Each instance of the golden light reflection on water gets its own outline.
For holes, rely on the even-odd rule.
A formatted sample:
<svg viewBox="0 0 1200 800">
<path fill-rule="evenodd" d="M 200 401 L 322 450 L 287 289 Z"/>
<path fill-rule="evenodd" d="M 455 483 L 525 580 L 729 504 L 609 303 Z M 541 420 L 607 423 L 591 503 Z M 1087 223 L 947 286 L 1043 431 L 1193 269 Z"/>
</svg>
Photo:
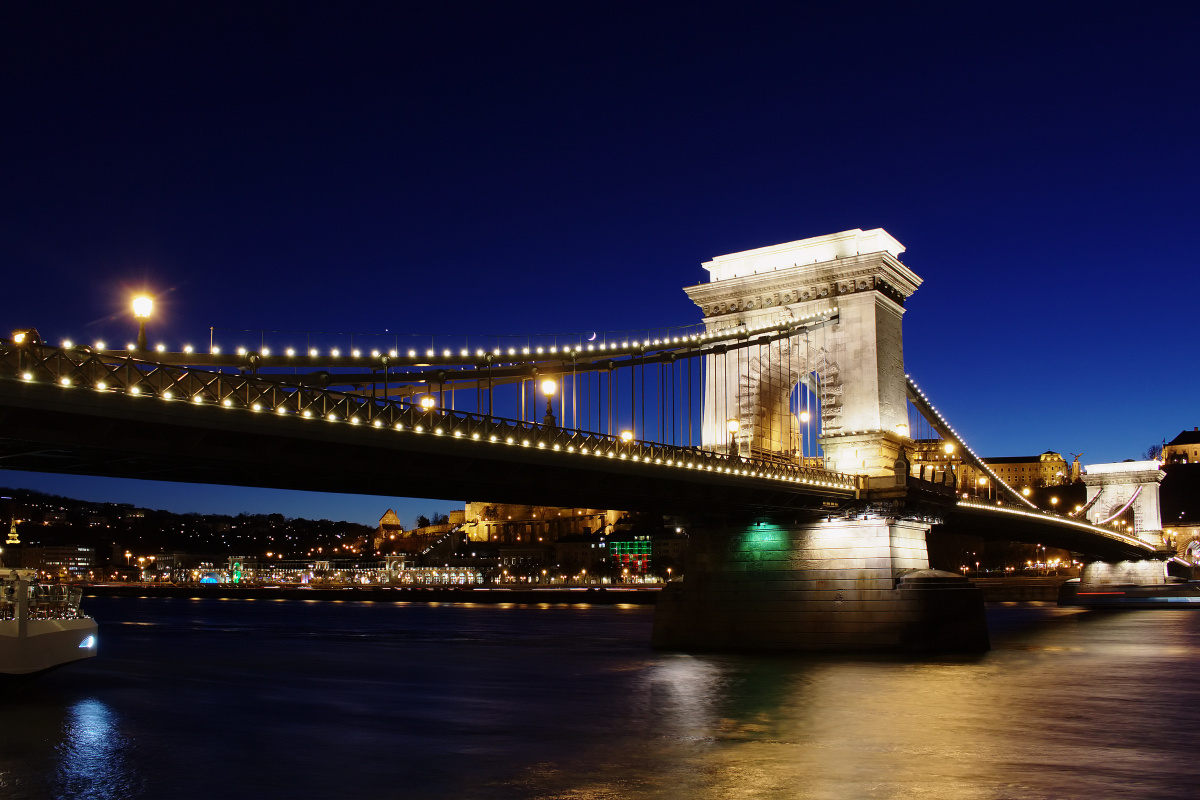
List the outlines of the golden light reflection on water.
<svg viewBox="0 0 1200 800">
<path fill-rule="evenodd" d="M 624 768 L 601 768 L 569 788 L 544 786 L 541 798 L 676 797 L 699 798 L 942 798 L 949 799 L 1147 796 L 1192 797 L 1191 782 L 1200 776 L 1188 746 L 1168 759 L 1162 747 L 1192 728 L 1192 714 L 1165 690 L 1174 681 L 1188 687 L 1200 650 L 1200 615 L 1153 619 L 1133 615 L 1052 613 L 1048 622 L 997 638 L 995 650 L 978 658 L 928 659 L 665 655 L 643 666 L 640 685 L 653 734 L 636 756 L 616 741 L 608 749 L 624 757 Z"/>
</svg>

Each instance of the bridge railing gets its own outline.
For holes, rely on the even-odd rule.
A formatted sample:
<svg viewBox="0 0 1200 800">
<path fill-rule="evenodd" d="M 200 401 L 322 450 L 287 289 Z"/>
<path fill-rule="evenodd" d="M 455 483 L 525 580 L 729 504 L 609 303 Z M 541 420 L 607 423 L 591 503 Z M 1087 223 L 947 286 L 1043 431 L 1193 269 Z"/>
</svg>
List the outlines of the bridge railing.
<svg viewBox="0 0 1200 800">
<path fill-rule="evenodd" d="M 799 465 L 716 452 L 693 446 L 673 445 L 471 412 L 419 405 L 406 398 L 390 399 L 258 378 L 248 374 L 217 372 L 144 360 L 131 355 L 117 359 L 82 348 L 67 349 L 44 345 L 0 343 L 0 377 L 154 398 L 161 400 L 344 423 L 471 440 L 740 475 L 790 481 L 826 489 L 854 492 L 856 477 L 807 465 Z"/>
</svg>

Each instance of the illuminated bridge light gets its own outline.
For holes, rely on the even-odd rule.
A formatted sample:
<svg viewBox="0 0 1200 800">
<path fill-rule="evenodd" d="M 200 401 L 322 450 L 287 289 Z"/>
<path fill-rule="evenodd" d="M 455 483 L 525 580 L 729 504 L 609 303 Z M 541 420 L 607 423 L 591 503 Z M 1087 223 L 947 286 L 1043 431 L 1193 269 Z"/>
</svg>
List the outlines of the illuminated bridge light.
<svg viewBox="0 0 1200 800">
<path fill-rule="evenodd" d="M 310 410 L 305 410 L 302 412 L 302 416 L 306 418 L 311 418 L 312 416 L 312 411 Z"/>
<path fill-rule="evenodd" d="M 240 355 L 246 355 L 247 352 L 245 347 L 239 347 L 237 350 L 237 354 Z"/>
<path fill-rule="evenodd" d="M 261 405 L 257 402 L 251 405 L 251 407 L 253 411 L 257 412 L 261 410 Z"/>
<path fill-rule="evenodd" d="M 220 346 L 213 345 L 210 350 L 210 354 L 216 355 L 220 354 Z"/>
<path fill-rule="evenodd" d="M 230 407 L 232 405 L 232 401 L 227 398 L 222 401 L 222 405 L 226 407 Z"/>
<path fill-rule="evenodd" d="M 335 348 L 331 350 L 331 356 L 336 358 L 340 356 L 340 350 L 336 348 Z"/>
<path fill-rule="evenodd" d="M 382 427 L 383 424 L 381 420 L 377 419 L 373 421 L 373 426 L 379 428 L 377 427 Z"/>
<path fill-rule="evenodd" d="M 285 415 L 289 412 L 286 406 L 280 405 L 275 409 L 278 414 Z"/>
<path fill-rule="evenodd" d="M 330 421 L 335 421 L 339 418 L 332 412 L 328 414 L 326 418 Z"/>
<path fill-rule="evenodd" d="M 264 357 L 269 356 L 271 352 L 269 348 L 264 346 L 261 350 L 261 355 Z"/>
<path fill-rule="evenodd" d="M 66 377 L 65 377 L 60 380 L 61 385 L 66 386 L 70 386 L 71 382 L 70 378 Z"/>
<path fill-rule="evenodd" d="M 389 356 L 393 358 L 397 357 L 398 355 L 398 351 L 394 349 L 389 351 Z"/>
<path fill-rule="evenodd" d="M 424 431 L 423 426 L 419 425 L 416 425 L 413 430 L 418 433 L 420 433 Z"/>
<path fill-rule="evenodd" d="M 480 438 L 480 433 L 476 432 L 472 434 L 472 439 L 477 440 L 481 439 Z"/>
<path fill-rule="evenodd" d="M 97 341 L 94 346 L 96 350 L 101 350 L 105 349 L 105 343 L 102 341 Z"/>
<path fill-rule="evenodd" d="M 169 390 L 163 391 L 162 398 L 168 400 L 173 399 L 173 393 Z"/>
<path fill-rule="evenodd" d="M 100 381 L 95 384 L 95 388 L 98 390 L 103 390 L 107 388 L 105 381 Z"/>
<path fill-rule="evenodd" d="M 135 395 L 136 395 L 140 394 L 140 390 L 138 386 L 134 386 L 129 389 L 129 393 Z"/>
<path fill-rule="evenodd" d="M 309 350 L 309 355 L 312 357 L 316 357 L 319 355 L 319 351 L 315 348 L 313 348 Z"/>
<path fill-rule="evenodd" d="M 409 350 L 407 355 L 411 358 L 416 358 L 417 354 L 415 350 Z"/>
<path fill-rule="evenodd" d="M 360 357 L 361 355 L 361 351 L 355 348 L 352 352 L 352 356 L 356 358 Z"/>
</svg>

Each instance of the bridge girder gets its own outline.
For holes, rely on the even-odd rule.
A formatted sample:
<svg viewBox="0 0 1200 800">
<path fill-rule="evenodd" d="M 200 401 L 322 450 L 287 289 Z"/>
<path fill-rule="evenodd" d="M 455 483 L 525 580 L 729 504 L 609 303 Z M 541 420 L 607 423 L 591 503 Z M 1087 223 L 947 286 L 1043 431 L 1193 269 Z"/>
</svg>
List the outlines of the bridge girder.
<svg viewBox="0 0 1200 800">
<path fill-rule="evenodd" d="M 605 507 L 676 514 L 783 511 L 810 513 L 834 513 L 852 501 L 852 491 L 685 469 L 599 456 L 584 456 L 505 444 L 458 440 L 429 433 L 404 432 L 265 413 L 149 397 L 0 379 L 0 467 L 30 471 L 389 496 L 408 496 L 455 500 L 488 500 L 567 507 Z"/>
</svg>

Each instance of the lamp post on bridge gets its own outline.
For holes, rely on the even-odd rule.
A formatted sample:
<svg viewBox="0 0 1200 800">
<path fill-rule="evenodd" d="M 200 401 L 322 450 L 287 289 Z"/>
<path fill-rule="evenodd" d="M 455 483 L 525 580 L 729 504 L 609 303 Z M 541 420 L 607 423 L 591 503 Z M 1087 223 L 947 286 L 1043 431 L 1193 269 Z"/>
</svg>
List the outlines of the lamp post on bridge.
<svg viewBox="0 0 1200 800">
<path fill-rule="evenodd" d="M 732 418 L 727 420 L 727 429 L 730 435 L 729 451 L 731 456 L 738 457 L 739 453 L 739 447 L 736 435 L 740 428 L 740 424 L 738 420 Z"/>
<path fill-rule="evenodd" d="M 558 387 L 556 382 L 551 379 L 546 379 L 542 381 L 541 388 L 546 397 L 546 414 L 544 418 L 544 426 L 551 428 L 557 427 L 556 418 L 553 412 L 552 403 L 552 399 L 556 392 Z"/>
<path fill-rule="evenodd" d="M 137 350 L 145 352 L 148 348 L 146 333 L 146 322 L 153 312 L 154 298 L 146 293 L 133 297 L 132 304 L 133 313 L 139 324 L 139 328 L 136 346 Z"/>
</svg>

